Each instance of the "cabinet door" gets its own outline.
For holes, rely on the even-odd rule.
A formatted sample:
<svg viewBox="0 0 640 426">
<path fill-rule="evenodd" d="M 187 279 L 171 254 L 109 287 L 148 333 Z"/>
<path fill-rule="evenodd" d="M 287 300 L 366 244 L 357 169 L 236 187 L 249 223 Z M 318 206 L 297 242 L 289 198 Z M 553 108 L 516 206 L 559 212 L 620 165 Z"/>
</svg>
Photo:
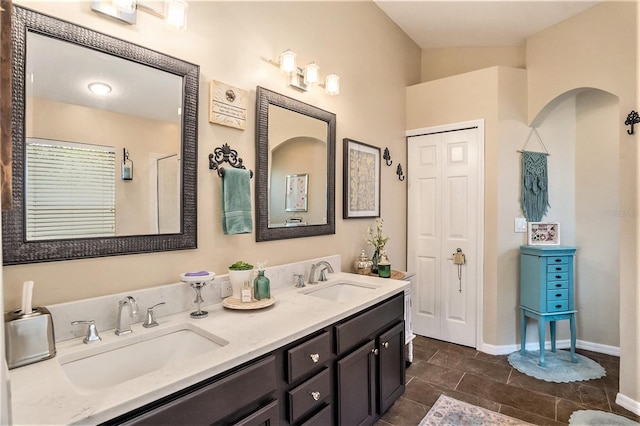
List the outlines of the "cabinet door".
<svg viewBox="0 0 640 426">
<path fill-rule="evenodd" d="M 273 401 L 273 402 L 255 412 L 238 422 L 233 425 L 236 426 L 278 426 L 279 423 L 278 418 L 279 413 L 278 406 L 278 401 Z"/>
<path fill-rule="evenodd" d="M 404 392 L 405 386 L 404 338 L 404 323 L 402 322 L 378 337 L 379 359 L 378 381 L 380 390 L 379 393 L 379 413 L 382 414 L 386 412 L 400 395 Z"/>
<path fill-rule="evenodd" d="M 338 424 L 350 426 L 372 424 L 376 418 L 376 401 L 375 394 L 376 386 L 375 369 L 376 365 L 375 342 L 370 341 L 359 348 L 349 355 L 337 362 L 338 415 Z"/>
</svg>

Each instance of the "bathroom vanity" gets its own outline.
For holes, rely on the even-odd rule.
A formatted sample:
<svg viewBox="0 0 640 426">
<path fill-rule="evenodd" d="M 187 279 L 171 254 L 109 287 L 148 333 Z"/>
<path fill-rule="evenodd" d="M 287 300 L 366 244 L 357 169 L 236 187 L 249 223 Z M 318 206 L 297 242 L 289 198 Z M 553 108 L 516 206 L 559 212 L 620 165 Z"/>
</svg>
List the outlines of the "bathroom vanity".
<svg viewBox="0 0 640 426">
<path fill-rule="evenodd" d="M 373 424 L 404 391 L 405 379 L 404 292 L 411 283 L 352 274 L 333 273 L 328 282 L 300 289 L 289 287 L 274 290 L 275 305 L 262 310 L 238 311 L 224 309 L 221 304 L 207 306 L 209 318 L 193 320 L 186 311 L 158 319 L 160 326 L 146 330 L 140 323 L 133 325 L 133 333 L 127 337 L 117 336 L 110 330 L 101 332 L 102 342 L 86 345 L 80 337 L 59 343 L 56 358 L 11 371 L 13 420 L 17 424 L 100 424 L 179 424 L 196 423 L 262 424 L 268 420 L 282 424 Z M 153 371 L 115 383 L 109 383 L 110 377 L 86 383 L 68 374 L 70 364 L 98 357 L 105 349 L 129 347 L 176 335 L 185 331 L 214 339 L 218 346 L 203 353 L 183 354 L 180 361 L 168 363 Z M 117 374 L 117 369 L 110 369 L 110 358 L 105 358 L 104 370 Z M 189 345 L 162 343 L 163 348 Z M 135 357 L 126 356 L 127 362 L 134 362 Z"/>
</svg>

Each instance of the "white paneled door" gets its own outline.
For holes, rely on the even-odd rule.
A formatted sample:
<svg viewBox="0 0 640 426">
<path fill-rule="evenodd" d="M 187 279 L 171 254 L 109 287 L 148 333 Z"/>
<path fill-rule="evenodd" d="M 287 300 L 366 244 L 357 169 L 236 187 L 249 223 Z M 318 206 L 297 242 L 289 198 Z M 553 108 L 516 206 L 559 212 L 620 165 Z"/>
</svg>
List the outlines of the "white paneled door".
<svg viewBox="0 0 640 426">
<path fill-rule="evenodd" d="M 415 293 L 412 300 L 413 309 L 414 333 L 421 335 L 473 347 L 477 347 L 477 313 L 481 279 L 481 266 L 482 246 L 479 240 L 482 233 L 483 201 L 482 159 L 483 149 L 483 127 L 475 127 L 458 130 L 449 130 L 408 137 L 408 165 L 407 169 L 408 193 L 407 243 L 408 270 L 416 273 Z M 465 254 L 465 263 L 459 267 L 453 263 L 453 255 L 458 248 Z"/>
</svg>

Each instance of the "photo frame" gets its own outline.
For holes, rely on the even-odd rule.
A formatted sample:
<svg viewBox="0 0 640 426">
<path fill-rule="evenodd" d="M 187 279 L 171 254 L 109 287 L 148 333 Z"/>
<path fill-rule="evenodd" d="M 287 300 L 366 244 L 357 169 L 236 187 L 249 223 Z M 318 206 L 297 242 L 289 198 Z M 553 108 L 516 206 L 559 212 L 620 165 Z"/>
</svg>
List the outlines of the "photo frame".
<svg viewBox="0 0 640 426">
<path fill-rule="evenodd" d="M 358 218 L 374 218 L 380 216 L 380 165 L 381 153 L 380 148 L 350 139 L 346 138 L 343 141 L 343 219 Z"/>
<path fill-rule="evenodd" d="M 308 174 L 291 174 L 286 176 L 285 205 L 285 211 L 290 212 L 308 212 Z"/>
<path fill-rule="evenodd" d="M 528 245 L 560 245 L 560 224 L 556 222 L 528 222 Z"/>
</svg>

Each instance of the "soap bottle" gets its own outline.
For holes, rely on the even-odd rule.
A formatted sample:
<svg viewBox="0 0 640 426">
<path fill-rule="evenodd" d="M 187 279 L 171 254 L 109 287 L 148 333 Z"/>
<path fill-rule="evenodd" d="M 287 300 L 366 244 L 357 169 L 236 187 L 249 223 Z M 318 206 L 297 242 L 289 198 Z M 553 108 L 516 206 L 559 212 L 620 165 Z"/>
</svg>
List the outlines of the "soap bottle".
<svg viewBox="0 0 640 426">
<path fill-rule="evenodd" d="M 380 259 L 379 263 L 378 264 L 378 276 L 384 278 L 390 278 L 391 274 L 391 266 L 385 250 L 381 250 Z"/>
<path fill-rule="evenodd" d="M 264 274 L 264 268 L 262 264 L 258 264 L 258 276 L 254 280 L 254 299 L 259 300 L 270 299 L 270 281 Z"/>
<path fill-rule="evenodd" d="M 252 298 L 252 293 L 251 289 L 249 285 L 249 281 L 245 281 L 243 287 L 241 291 L 241 302 L 245 303 L 249 303 L 253 301 Z"/>
</svg>

